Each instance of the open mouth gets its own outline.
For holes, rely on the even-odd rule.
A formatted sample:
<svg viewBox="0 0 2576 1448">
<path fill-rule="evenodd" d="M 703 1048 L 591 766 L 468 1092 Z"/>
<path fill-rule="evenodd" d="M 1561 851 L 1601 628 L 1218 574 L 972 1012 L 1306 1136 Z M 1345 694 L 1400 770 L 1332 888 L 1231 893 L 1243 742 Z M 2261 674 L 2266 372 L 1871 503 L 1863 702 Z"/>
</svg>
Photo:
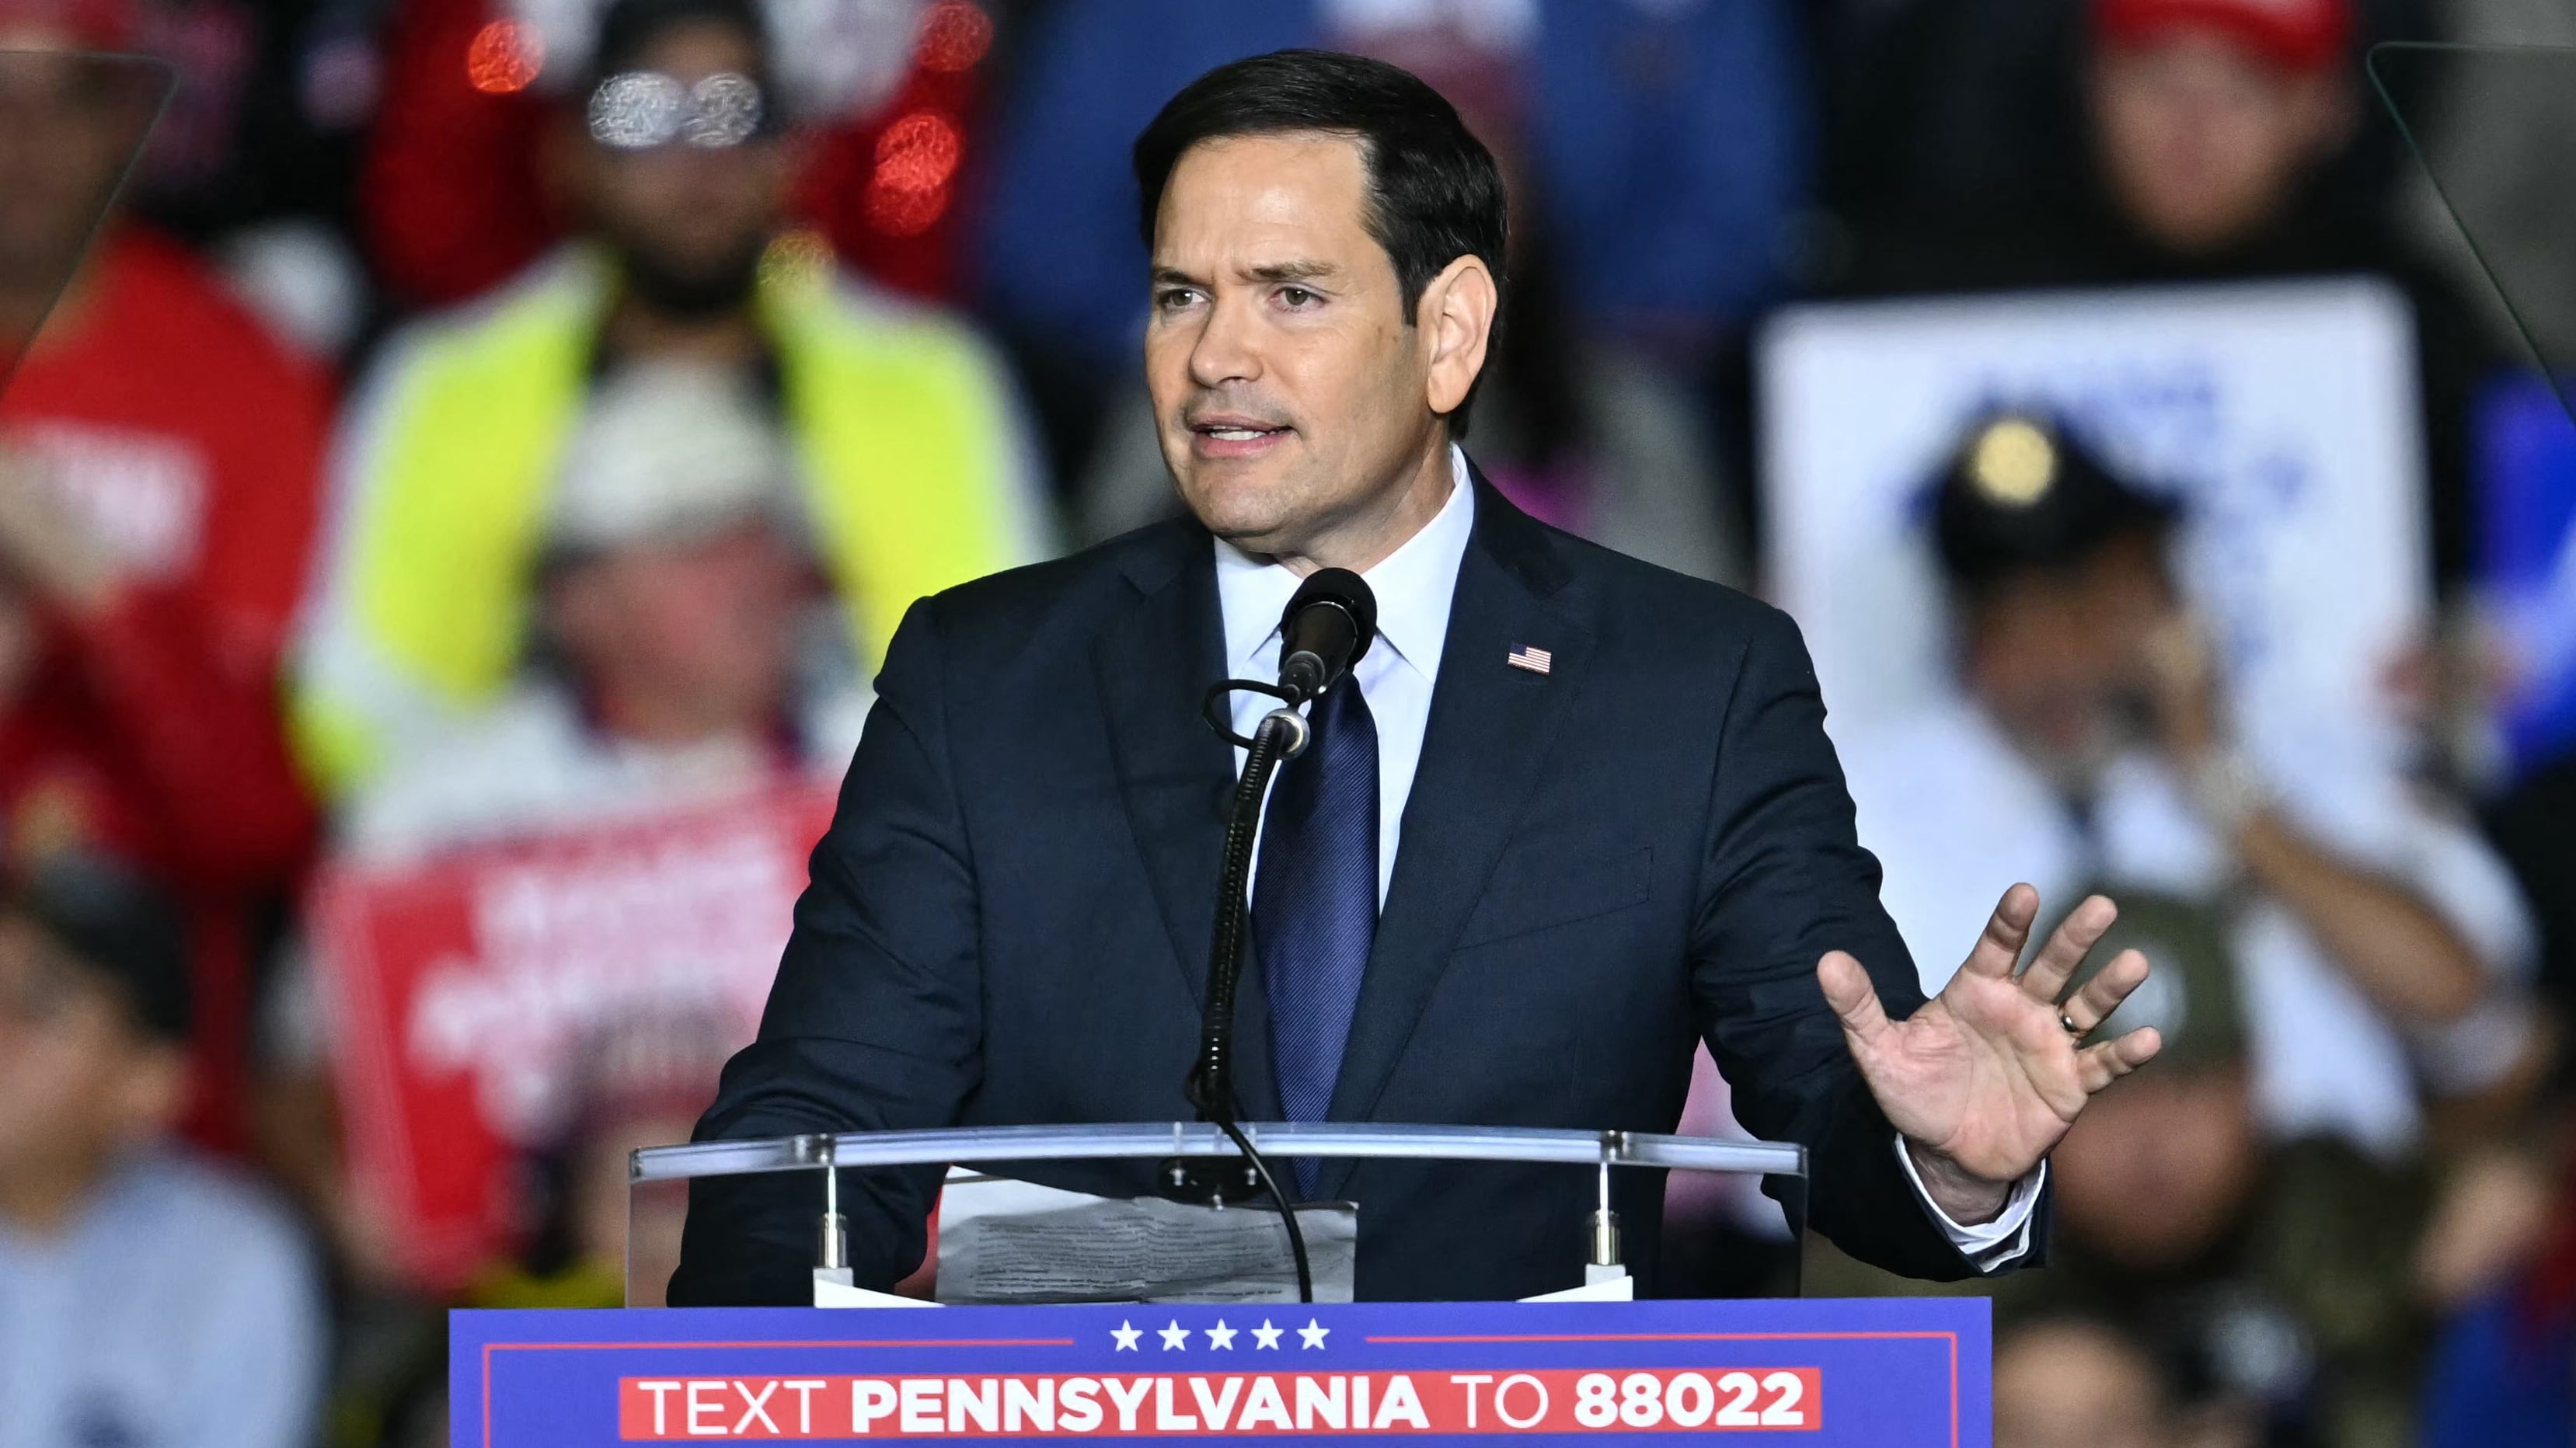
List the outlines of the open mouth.
<svg viewBox="0 0 2576 1448">
<path fill-rule="evenodd" d="M 1217 417 L 1197 420 L 1190 424 L 1199 454 L 1210 457 L 1240 457 L 1260 453 L 1291 432 L 1292 428 L 1239 417 Z"/>
</svg>

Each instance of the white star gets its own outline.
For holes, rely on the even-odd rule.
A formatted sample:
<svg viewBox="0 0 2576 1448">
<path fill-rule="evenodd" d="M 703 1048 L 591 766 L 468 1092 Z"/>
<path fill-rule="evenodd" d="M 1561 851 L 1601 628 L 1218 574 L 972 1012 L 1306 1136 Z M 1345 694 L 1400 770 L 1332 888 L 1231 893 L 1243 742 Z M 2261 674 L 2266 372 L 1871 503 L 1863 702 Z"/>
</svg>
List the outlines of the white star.
<svg viewBox="0 0 2576 1448">
<path fill-rule="evenodd" d="M 1123 1320 L 1120 1327 L 1111 1331 L 1116 1343 L 1115 1351 L 1138 1351 L 1138 1341 L 1143 1334 L 1143 1330 L 1133 1328 L 1131 1321 Z"/>
<path fill-rule="evenodd" d="M 1211 1349 L 1231 1349 L 1234 1338 L 1238 1335 L 1238 1330 L 1228 1327 L 1221 1318 L 1212 1329 L 1205 1330 Z"/>
<path fill-rule="evenodd" d="M 1251 1331 L 1256 1340 L 1256 1348 L 1276 1350 L 1279 1344 L 1279 1340 L 1286 1330 L 1278 1328 L 1265 1318 L 1260 1327 Z"/>
<path fill-rule="evenodd" d="M 1309 1349 L 1321 1349 L 1324 1345 L 1324 1339 L 1331 1329 L 1320 1326 L 1316 1319 L 1310 1318 L 1309 1324 L 1305 1327 L 1296 1330 L 1303 1341 L 1303 1347 Z"/>
<path fill-rule="evenodd" d="M 1165 1329 L 1158 1330 L 1158 1335 L 1162 1338 L 1164 1350 L 1185 1350 L 1189 1331 L 1179 1326 L 1175 1318 Z"/>
</svg>

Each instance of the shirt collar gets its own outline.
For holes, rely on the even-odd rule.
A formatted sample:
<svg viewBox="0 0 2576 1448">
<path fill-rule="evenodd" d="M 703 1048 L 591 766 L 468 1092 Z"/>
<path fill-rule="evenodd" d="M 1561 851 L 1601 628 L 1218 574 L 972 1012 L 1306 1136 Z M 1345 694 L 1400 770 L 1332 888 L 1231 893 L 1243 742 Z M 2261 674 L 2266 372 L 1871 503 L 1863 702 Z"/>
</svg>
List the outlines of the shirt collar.
<svg viewBox="0 0 2576 1448">
<path fill-rule="evenodd" d="M 1449 496 L 1433 519 L 1364 575 L 1378 604 L 1378 646 L 1390 647 L 1426 678 L 1436 680 L 1458 573 L 1472 532 L 1475 503 L 1464 452 L 1453 444 L 1450 451 L 1453 485 Z M 1280 617 L 1302 580 L 1288 567 L 1248 553 L 1223 538 L 1215 540 L 1217 577 L 1229 675 L 1248 678 L 1255 660 L 1277 635 Z"/>
</svg>

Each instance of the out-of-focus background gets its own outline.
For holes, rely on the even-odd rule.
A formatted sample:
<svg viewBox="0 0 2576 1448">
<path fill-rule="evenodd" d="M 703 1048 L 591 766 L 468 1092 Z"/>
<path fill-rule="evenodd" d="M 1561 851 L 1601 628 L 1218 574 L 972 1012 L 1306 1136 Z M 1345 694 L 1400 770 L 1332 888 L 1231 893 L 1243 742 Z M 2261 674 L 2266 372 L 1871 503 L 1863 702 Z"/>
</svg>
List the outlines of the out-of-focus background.
<svg viewBox="0 0 2576 1448">
<path fill-rule="evenodd" d="M 611 1304 L 668 1276 L 677 1208 L 625 1202 L 623 1152 L 682 1138 L 755 1016 L 887 636 L 912 598 L 1129 529 L 1173 508 L 1135 362 L 1145 289 L 1126 145 L 1167 94 L 1213 64 L 1291 44 L 1349 48 L 1412 67 L 1456 102 L 1513 180 L 1511 316 L 1472 449 L 1516 503 L 1565 529 L 1782 603 L 1806 628 L 1887 902 L 1935 989 L 2003 887 L 2032 879 L 2056 909 L 2108 888 L 2161 973 L 2124 1014 L 2165 1029 L 2169 1059 L 2095 1103 L 2055 1159 L 2054 1266 L 1995 1283 L 2002 1445 L 2501 1444 L 2576 1441 L 2576 1194 L 2565 1023 L 2576 1000 L 2576 430 L 2530 352 L 2576 339 L 2576 291 L 2553 272 L 2576 115 L 2548 89 L 2432 95 L 2446 189 L 2476 199 L 2490 258 L 2536 257 L 2517 326 L 2372 88 L 2362 56 L 2383 40 L 2576 43 L 2576 18 L 2545 0 L 98 0 L 0 0 L 0 362 L 44 318 L 0 401 L 0 1445 L 412 1445 L 445 1442 L 444 1307 Z M 1787 1232 L 1758 1196 L 1676 1181 L 1668 1293 L 1910 1291 Z M 82 164 L 109 169 L 138 102 L 64 57 L 102 50 L 160 57 L 176 86 L 109 219 L 85 248 Z M 1704 1060 L 1686 1126 L 1726 1132 L 1725 1086 Z"/>
</svg>

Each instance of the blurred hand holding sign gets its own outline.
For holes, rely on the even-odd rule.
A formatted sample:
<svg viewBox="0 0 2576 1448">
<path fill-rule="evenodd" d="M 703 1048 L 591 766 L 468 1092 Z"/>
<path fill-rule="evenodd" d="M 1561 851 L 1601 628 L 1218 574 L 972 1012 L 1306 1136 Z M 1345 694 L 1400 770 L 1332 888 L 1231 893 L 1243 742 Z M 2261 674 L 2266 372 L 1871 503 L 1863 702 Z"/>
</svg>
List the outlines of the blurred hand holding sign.
<svg viewBox="0 0 2576 1448">
<path fill-rule="evenodd" d="M 619 1019 L 708 1017 L 727 1024 L 730 1048 L 752 1039 L 806 875 L 807 857 L 829 823 L 835 795 L 829 784 L 800 783 L 661 813 L 468 848 L 409 863 L 342 863 L 324 871 L 310 910 L 317 970 L 333 1022 L 346 1135 L 358 1188 L 393 1231 L 403 1265 L 428 1284 L 454 1285 L 485 1264 L 520 1231 L 518 1161 L 566 1129 L 581 1044 Z"/>
</svg>

